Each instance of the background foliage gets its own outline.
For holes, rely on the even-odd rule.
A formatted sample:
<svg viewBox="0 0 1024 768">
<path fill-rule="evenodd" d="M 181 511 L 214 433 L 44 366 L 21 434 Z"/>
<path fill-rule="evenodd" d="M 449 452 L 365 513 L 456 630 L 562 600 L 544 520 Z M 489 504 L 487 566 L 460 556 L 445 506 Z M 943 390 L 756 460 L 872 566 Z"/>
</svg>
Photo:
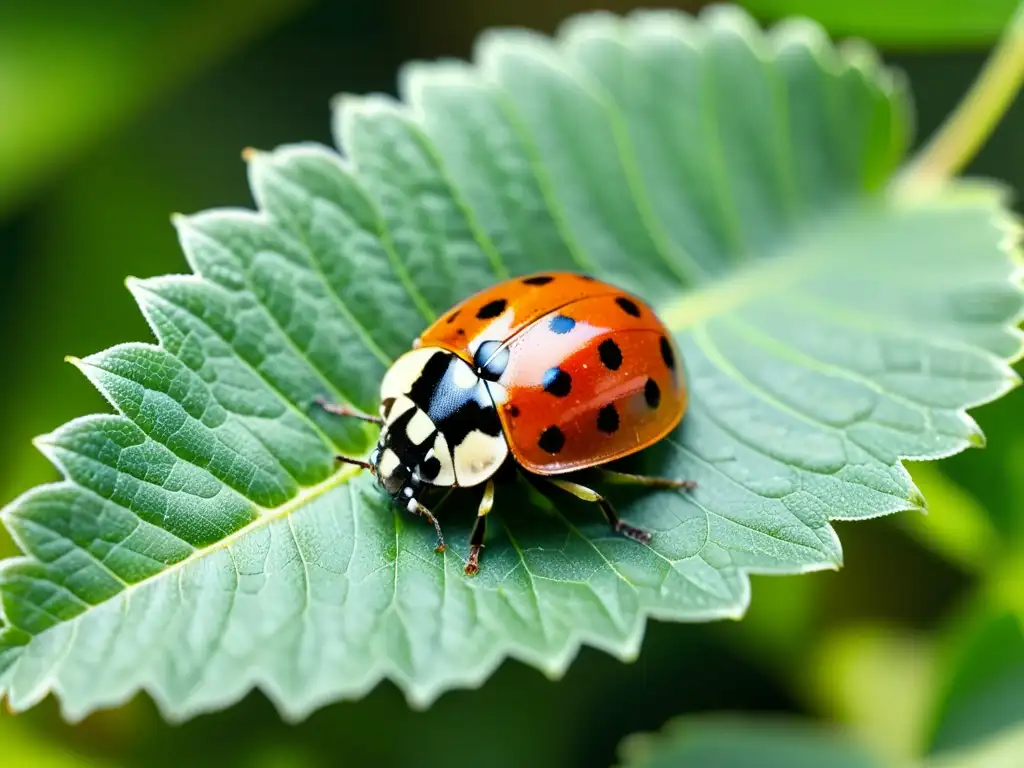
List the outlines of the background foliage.
<svg viewBox="0 0 1024 768">
<path fill-rule="evenodd" d="M 892 757 L 969 745 L 1024 717 L 1024 547 L 1023 402 L 1014 396 L 973 412 L 988 438 L 988 448 L 913 469 L 933 514 L 840 527 L 847 567 L 838 573 L 755 580 L 756 599 L 745 622 L 701 626 L 651 625 L 638 663 L 627 666 L 586 650 L 561 684 L 509 663 L 480 691 L 447 694 L 427 713 L 411 713 L 395 690 L 382 686 L 361 703 L 332 706 L 297 728 L 285 727 L 263 697 L 254 694 L 237 708 L 172 729 L 161 722 L 146 697 L 71 728 L 58 721 L 52 702 L 16 719 L 0 714 L 1 759 L 16 765 L 156 765 L 188 753 L 209 764 L 296 766 L 331 764 L 342 751 L 355 763 L 475 759 L 492 764 L 608 765 L 625 734 L 659 728 L 675 714 L 723 709 L 784 712 L 836 722 L 870 751 Z M 330 142 L 327 97 L 337 92 L 394 91 L 397 66 L 409 58 L 464 55 L 480 27 L 518 23 L 547 31 L 566 14 L 590 6 L 565 0 L 557 3 L 393 0 L 368 4 L 206 3 L 204 17 L 169 18 L 162 3 L 95 2 L 87 18 L 72 16 L 58 3 L 7 3 L 0 12 L 0 29 L 20 43 L 0 45 L 0 263 L 7 333 L 0 339 L 5 365 L 2 500 L 53 476 L 53 469 L 29 446 L 29 439 L 79 414 L 106 409 L 95 390 L 61 359 L 66 354 L 82 355 L 148 333 L 128 293 L 116 290 L 125 276 L 181 271 L 182 259 L 167 214 L 250 200 L 238 154 L 242 146 L 271 147 L 300 138 Z M 966 31 L 951 3 L 946 15 L 906 0 L 891 4 L 893 23 L 874 13 L 871 24 L 832 17 L 836 33 L 864 32 L 881 44 L 888 60 L 907 69 L 918 110 L 917 137 L 926 137 L 967 88 L 1011 3 L 983 2 L 990 21 Z M 1024 189 L 1023 108 L 1018 102 L 968 172 L 997 177 Z M 832 1 L 749 3 L 768 18 L 804 10 L 828 23 Z M 102 50 L 109 67 L 84 84 Z"/>
</svg>

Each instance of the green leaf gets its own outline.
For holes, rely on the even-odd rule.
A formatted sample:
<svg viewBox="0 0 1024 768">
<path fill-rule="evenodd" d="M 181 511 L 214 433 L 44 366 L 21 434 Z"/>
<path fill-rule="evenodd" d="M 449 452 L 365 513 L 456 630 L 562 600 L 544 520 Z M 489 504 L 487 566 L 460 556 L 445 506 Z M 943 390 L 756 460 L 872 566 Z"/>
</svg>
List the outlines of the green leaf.
<svg viewBox="0 0 1024 768">
<path fill-rule="evenodd" d="M 1024 727 L 1024 622 L 1019 614 L 993 608 L 970 621 L 954 635 L 949 657 L 940 672 L 940 683 L 932 714 L 930 750 L 936 752 L 963 748 L 1013 726 Z M 1020 580 L 1015 585 L 1019 595 Z"/>
<path fill-rule="evenodd" d="M 703 621 L 742 615 L 750 599 L 748 573 L 796 573 L 840 566 L 842 551 L 829 519 L 861 520 L 923 504 L 900 459 L 947 456 L 982 439 L 963 409 L 1001 396 L 1017 382 L 1006 362 L 1021 352 L 1015 325 L 1023 302 L 1008 249 L 1009 216 L 998 189 L 957 183 L 929 199 L 897 200 L 885 188 L 908 143 L 908 105 L 899 80 L 862 47 L 833 48 L 814 25 L 786 25 L 765 36 L 739 11 L 720 7 L 696 21 L 682 14 L 590 15 L 572 20 L 554 40 L 522 32 L 491 32 L 480 41 L 475 66 L 449 62 L 407 67 L 401 79 L 405 105 L 380 96 L 338 100 L 335 127 L 345 158 L 311 143 L 250 155 L 250 178 L 260 211 L 216 210 L 176 220 L 192 275 L 129 281 L 160 345 L 125 344 L 77 362 L 119 413 L 75 420 L 37 442 L 67 479 L 29 492 L 8 506 L 3 519 L 27 555 L 0 569 L 5 628 L 0 631 L 0 688 L 18 710 L 54 691 L 71 719 L 148 690 L 168 717 L 178 719 L 228 705 L 258 685 L 289 718 L 301 717 L 325 702 L 359 696 L 387 677 L 421 707 L 452 687 L 478 685 L 508 656 L 559 676 L 584 642 L 628 660 L 637 653 L 646 620 Z M 697 480 L 696 491 L 636 494 L 607 489 L 625 517 L 655 531 L 649 548 L 612 535 L 593 507 L 567 499 L 554 508 L 520 485 L 499 494 L 479 577 L 462 575 L 477 495 L 461 491 L 439 511 L 451 549 L 435 555 L 431 527 L 387 506 L 367 476 L 334 467 L 334 452 L 365 453 L 374 434 L 319 411 L 317 395 L 373 410 L 382 373 L 430 319 L 470 293 L 508 275 L 558 267 L 586 270 L 645 296 L 678 336 L 693 396 L 678 432 L 623 467 Z"/>
<path fill-rule="evenodd" d="M 943 753 L 923 761 L 924 768 L 1016 768 L 1020 763 L 1021 754 L 1024 754 L 1024 725 L 1003 729 L 994 735 L 983 738 L 969 746 Z"/>
<path fill-rule="evenodd" d="M 635 734 L 624 740 L 620 748 L 623 768 L 674 768 L 678 766 L 715 766 L 719 768 L 819 768 L 826 765 L 832 768 L 890 768 L 888 763 L 850 739 L 841 732 L 796 719 L 769 717 L 707 715 L 682 717 L 672 721 L 659 734 Z"/>
<path fill-rule="evenodd" d="M 811 670 L 816 709 L 833 721 L 842 722 L 850 734 L 861 743 L 893 761 L 907 760 L 920 752 L 934 688 L 935 652 L 928 636 L 885 624 L 849 624 L 826 634 L 805 665 Z"/>
<path fill-rule="evenodd" d="M 857 35 L 880 45 L 927 49 L 955 46 L 977 46 L 991 43 L 997 39 L 1018 5 L 1018 0 L 974 0 L 968 3 L 961 0 L 861 0 L 855 3 L 844 0 L 744 0 L 743 5 L 757 17 L 768 20 L 797 16 L 807 16 L 822 24 L 831 33 L 838 35 Z"/>
<path fill-rule="evenodd" d="M 819 768 L 824 765 L 833 768 L 1017 768 L 1024 745 L 1024 727 L 1007 728 L 965 747 L 933 756 L 903 759 L 887 759 L 867 749 L 837 729 L 802 720 L 767 716 L 705 716 L 682 717 L 672 721 L 659 734 L 634 734 L 623 741 L 620 747 L 623 768 L 674 768 L 678 766 L 715 766 L 719 768 Z"/>
</svg>

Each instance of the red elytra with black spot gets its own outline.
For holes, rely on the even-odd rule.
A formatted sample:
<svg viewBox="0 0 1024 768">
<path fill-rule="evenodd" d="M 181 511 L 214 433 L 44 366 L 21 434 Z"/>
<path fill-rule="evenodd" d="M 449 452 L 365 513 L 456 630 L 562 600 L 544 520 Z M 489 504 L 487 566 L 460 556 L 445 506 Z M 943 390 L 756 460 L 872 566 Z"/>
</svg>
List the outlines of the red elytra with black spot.
<svg viewBox="0 0 1024 768">
<path fill-rule="evenodd" d="M 425 330 L 412 345 L 444 347 L 483 371 L 490 365 L 501 374 L 493 378 L 508 393 L 504 403 L 497 403 L 503 430 L 515 460 L 526 470 L 543 475 L 555 475 L 595 466 L 632 454 L 660 440 L 680 423 L 688 400 L 679 354 L 668 330 L 644 301 L 610 284 L 582 275 L 566 272 L 546 272 L 505 281 L 462 301 Z"/>
</svg>

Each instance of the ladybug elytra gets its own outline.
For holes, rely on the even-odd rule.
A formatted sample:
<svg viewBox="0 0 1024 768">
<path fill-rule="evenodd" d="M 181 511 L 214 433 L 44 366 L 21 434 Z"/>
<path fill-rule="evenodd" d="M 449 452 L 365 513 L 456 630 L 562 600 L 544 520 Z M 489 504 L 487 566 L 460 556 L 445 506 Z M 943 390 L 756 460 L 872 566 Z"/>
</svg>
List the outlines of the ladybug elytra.
<svg viewBox="0 0 1024 768">
<path fill-rule="evenodd" d="M 381 382 L 379 416 L 364 414 L 347 407 L 318 401 L 327 411 L 380 424 L 380 437 L 368 461 L 337 457 L 368 470 L 397 505 L 432 522 L 438 534 L 437 552 L 445 547 L 439 523 L 420 498 L 431 487 L 467 488 L 485 484 L 465 569 L 471 575 L 477 572 L 487 515 L 493 504 L 495 475 L 512 466 L 546 494 L 556 487 L 600 506 L 613 530 L 639 542 L 650 542 L 650 533 L 621 520 L 610 503 L 594 490 L 572 481 L 570 473 L 600 466 L 650 446 L 672 431 L 684 415 L 688 396 L 677 350 L 669 332 L 647 304 L 610 284 L 573 272 L 547 272 L 507 280 L 461 302 L 427 328 L 389 369 Z M 601 470 L 608 481 L 689 489 L 695 483 Z"/>
</svg>

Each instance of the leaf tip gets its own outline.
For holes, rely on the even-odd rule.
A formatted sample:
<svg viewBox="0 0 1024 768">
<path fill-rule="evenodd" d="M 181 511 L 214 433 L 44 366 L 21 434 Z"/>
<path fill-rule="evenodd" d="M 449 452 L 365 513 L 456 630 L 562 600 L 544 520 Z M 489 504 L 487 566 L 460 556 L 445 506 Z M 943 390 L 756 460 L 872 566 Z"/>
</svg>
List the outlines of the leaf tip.
<svg viewBox="0 0 1024 768">
<path fill-rule="evenodd" d="M 640 649 L 638 645 L 630 645 L 619 654 L 619 660 L 625 664 L 632 664 L 638 661 L 640 654 Z"/>
<path fill-rule="evenodd" d="M 337 114 L 347 110 L 351 104 L 359 100 L 359 96 L 355 94 L 347 92 L 339 92 L 330 98 L 329 103 L 330 110 Z"/>
<path fill-rule="evenodd" d="M 822 565 L 821 570 L 830 570 L 834 572 L 837 572 L 842 570 L 844 566 L 844 558 L 842 552 L 837 552 L 827 554 L 827 560 Z"/>
<path fill-rule="evenodd" d="M 922 492 L 916 486 L 912 487 L 908 496 L 908 506 L 907 511 L 916 511 L 924 514 L 928 514 L 928 507 L 927 502 Z"/>
<path fill-rule="evenodd" d="M 604 9 L 586 11 L 570 16 L 559 25 L 555 32 L 556 39 L 563 45 L 571 49 L 578 41 L 596 38 L 617 38 L 624 30 L 624 18 L 620 15 Z"/>
<path fill-rule="evenodd" d="M 34 449 L 54 466 L 62 476 L 67 477 L 67 473 L 61 459 L 58 454 L 61 441 L 61 435 L 62 427 L 58 429 L 32 437 L 30 441 Z M 2 510 L 0 517 L 8 527 L 8 531 L 14 531 L 9 522 L 17 515 L 18 505 L 17 500 Z M 35 493 L 34 489 L 26 493 Z"/>
<path fill-rule="evenodd" d="M 99 353 L 96 355 L 90 355 L 85 358 L 81 358 L 69 355 L 64 357 L 64 361 L 72 365 L 88 378 L 92 381 L 92 376 L 88 369 L 92 368 L 96 368 L 96 358 L 104 353 Z"/>
<path fill-rule="evenodd" d="M 543 664 L 540 668 L 540 670 L 545 677 L 550 681 L 556 682 L 560 680 L 565 671 L 564 666 L 559 658 L 559 660 L 551 660 Z"/>
<path fill-rule="evenodd" d="M 38 435 L 30 439 L 31 444 L 41 453 L 46 455 L 49 448 L 55 443 L 53 433 L 51 432 Z M 7 509 L 3 510 L 6 514 Z"/>
<path fill-rule="evenodd" d="M 353 111 L 352 106 L 358 103 L 359 96 L 346 92 L 338 92 L 329 99 L 329 108 L 332 118 L 332 130 L 335 144 L 341 153 L 345 153 L 352 142 L 352 129 L 351 124 Z"/>
</svg>

